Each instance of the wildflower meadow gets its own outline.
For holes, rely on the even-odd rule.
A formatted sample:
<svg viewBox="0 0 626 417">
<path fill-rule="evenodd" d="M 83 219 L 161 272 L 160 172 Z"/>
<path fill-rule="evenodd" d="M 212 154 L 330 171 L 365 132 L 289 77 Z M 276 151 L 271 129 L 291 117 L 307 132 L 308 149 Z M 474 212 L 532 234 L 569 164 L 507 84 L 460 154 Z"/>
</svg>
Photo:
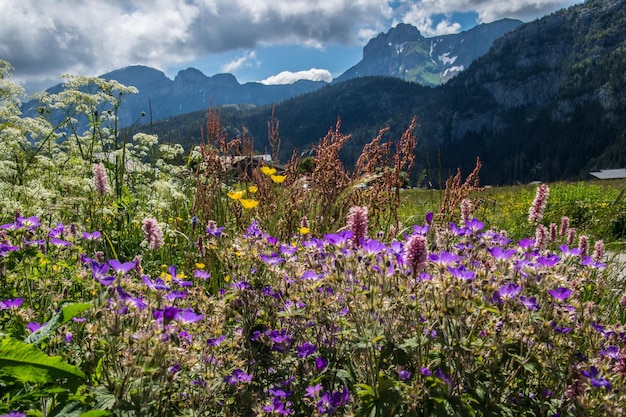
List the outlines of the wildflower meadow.
<svg viewBox="0 0 626 417">
<path fill-rule="evenodd" d="M 116 124 L 125 98 L 136 89 L 98 78 L 66 75 L 66 89 L 56 94 L 41 93 L 37 117 L 21 115 L 21 89 L 7 80 L 11 66 L 0 62 L 0 416 L 397 416 L 603 416 L 624 414 L 626 399 L 626 290 L 624 268 L 615 258 L 623 239 L 621 191 L 599 192 L 604 201 L 578 201 L 580 185 L 542 184 L 499 195 L 479 185 L 480 159 L 472 173 L 451 175 L 443 190 L 401 190 L 413 166 L 417 141 L 414 119 L 400 138 L 386 138 L 386 128 L 366 146 L 354 169 L 345 170 L 338 155 L 350 135 L 342 134 L 340 120 L 315 147 L 312 164 L 303 164 L 296 154 L 284 165 L 258 157 L 250 137 L 226 138 L 217 110 L 209 109 L 202 143 L 189 151 L 141 131 L 140 123 L 123 129 Z M 270 120 L 268 129 L 273 152 L 281 145 L 276 122 Z"/>
</svg>

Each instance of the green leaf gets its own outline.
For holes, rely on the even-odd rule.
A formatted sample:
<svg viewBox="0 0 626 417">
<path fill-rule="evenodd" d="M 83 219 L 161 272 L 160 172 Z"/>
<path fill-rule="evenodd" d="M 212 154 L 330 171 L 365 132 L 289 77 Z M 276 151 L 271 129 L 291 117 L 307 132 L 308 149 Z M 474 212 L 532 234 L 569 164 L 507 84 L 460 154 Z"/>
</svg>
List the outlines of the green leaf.
<svg viewBox="0 0 626 417">
<path fill-rule="evenodd" d="M 79 369 L 71 365 L 64 362 L 60 357 L 50 356 L 41 351 L 34 346 L 24 342 L 7 337 L 0 340 L 0 373 L 12 377 L 21 382 L 44 383 L 51 382 L 59 378 L 67 378 L 71 380 L 85 379 L 85 374 Z"/>
<path fill-rule="evenodd" d="M 103 410 L 92 410 L 81 414 L 79 417 L 102 417 L 109 416 L 111 413 L 107 411 Z"/>
<path fill-rule="evenodd" d="M 63 324 L 83 313 L 85 311 L 92 307 L 92 303 L 73 303 L 62 306 L 61 311 L 63 316 L 62 323 Z"/>
<path fill-rule="evenodd" d="M 89 303 L 69 303 L 71 304 L 66 304 L 61 307 L 60 311 L 53 315 L 47 323 L 39 329 L 28 336 L 25 340 L 26 343 L 33 344 L 37 344 L 46 339 L 56 331 L 59 327 L 90 308 L 93 306 Z"/>
</svg>

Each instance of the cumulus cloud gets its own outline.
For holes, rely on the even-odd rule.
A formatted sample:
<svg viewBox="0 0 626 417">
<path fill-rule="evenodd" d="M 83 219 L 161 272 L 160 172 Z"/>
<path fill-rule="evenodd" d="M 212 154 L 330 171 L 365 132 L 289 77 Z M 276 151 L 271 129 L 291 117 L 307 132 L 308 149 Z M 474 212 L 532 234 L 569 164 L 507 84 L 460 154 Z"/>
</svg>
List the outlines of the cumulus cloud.
<svg viewBox="0 0 626 417">
<path fill-rule="evenodd" d="M 458 33 L 461 29 L 461 25 L 457 22 L 451 21 L 452 13 L 463 13 L 474 12 L 478 17 L 478 23 L 488 23 L 503 18 L 513 18 L 525 21 L 529 21 L 557 10 L 584 1 L 582 0 L 511 0 L 507 1 L 495 0 L 422 0 L 418 1 L 408 0 L 400 0 L 400 5 L 394 13 L 394 23 L 402 22 L 411 24 L 417 27 L 423 35 L 428 37 L 453 33 Z M 445 16 L 442 20 L 435 22 L 433 16 Z"/>
<path fill-rule="evenodd" d="M 55 1 L 21 0 L 0 2 L 0 58 L 9 61 L 15 69 L 15 78 L 32 82 L 58 77 L 64 73 L 99 74 L 128 65 L 143 64 L 162 69 L 206 57 L 213 53 L 237 50 L 253 51 L 258 47 L 281 44 L 322 47 L 327 44 L 355 45 L 362 44 L 378 33 L 389 29 L 394 21 L 414 24 L 427 35 L 459 31 L 461 26 L 450 18 L 434 21 L 431 16 L 435 14 L 450 16 L 453 11 L 475 11 L 481 21 L 490 21 L 502 17 L 530 19 L 581 1 L 553 0 L 387 0 L 111 0 L 59 0 Z M 244 56 L 223 68 L 234 68 L 238 65 L 255 65 L 254 57 Z"/>
<path fill-rule="evenodd" d="M 287 84 L 291 84 L 299 80 L 323 81 L 327 82 L 331 82 L 333 78 L 331 74 L 328 70 L 324 69 L 311 68 L 309 70 L 293 72 L 288 71 L 284 71 L 276 75 L 266 78 L 260 82 L 266 85 Z"/>
</svg>

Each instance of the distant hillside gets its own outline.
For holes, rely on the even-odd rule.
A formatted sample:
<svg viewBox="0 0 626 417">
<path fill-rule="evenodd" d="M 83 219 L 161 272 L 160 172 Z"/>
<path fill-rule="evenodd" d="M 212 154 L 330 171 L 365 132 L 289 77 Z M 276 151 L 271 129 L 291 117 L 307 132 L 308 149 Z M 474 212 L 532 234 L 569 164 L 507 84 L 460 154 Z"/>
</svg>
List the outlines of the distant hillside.
<svg viewBox="0 0 626 417">
<path fill-rule="evenodd" d="M 406 24 L 399 24 L 386 33 L 382 33 L 367 43 L 363 50 L 363 57 L 361 61 L 333 81 L 339 82 L 358 77 L 369 76 L 391 76 L 429 86 L 436 86 L 444 83 L 468 67 L 477 58 L 487 53 L 495 40 L 510 31 L 522 25 L 521 20 L 503 19 L 487 24 L 482 24 L 464 32 L 428 38 L 422 36 L 416 27 Z"/>
<path fill-rule="evenodd" d="M 268 85 L 252 82 L 240 84 L 232 74 L 219 74 L 209 77 L 196 69 L 190 68 L 179 72 L 172 81 L 163 72 L 146 66 L 130 66 L 99 76 L 108 80 L 115 80 L 125 85 L 136 87 L 140 93 L 127 96 L 119 114 L 121 126 L 131 125 L 144 111 L 148 119 L 157 120 L 198 110 L 208 108 L 212 101 L 213 105 L 230 104 L 240 104 L 263 105 L 284 100 L 288 98 L 316 90 L 327 83 L 303 80 L 288 85 Z M 35 112 L 37 102 L 29 102 L 23 107 L 26 113 Z M 47 91 L 54 93 L 61 91 L 62 85 L 58 84 Z"/>
<path fill-rule="evenodd" d="M 342 157 L 349 164 L 355 161 L 363 145 L 374 137 L 381 127 L 391 126 L 390 138 L 397 139 L 415 114 L 419 121 L 417 133 L 420 139 L 417 170 L 423 170 L 433 184 L 438 184 L 439 167 L 444 178 L 458 167 L 469 173 L 478 155 L 485 163 L 481 177 L 484 183 L 505 184 L 520 182 L 588 178 L 588 171 L 626 166 L 626 0 L 591 0 L 524 25 L 498 39 L 489 52 L 442 87 L 430 88 L 392 78 L 366 77 L 331 85 L 278 104 L 274 112 L 280 121 L 284 160 L 294 147 L 300 150 L 310 149 L 341 116 L 343 132 L 354 134 Z M 234 126 L 245 126 L 260 151 L 266 147 L 267 123 L 271 113 L 270 106 L 259 109 L 225 114 L 224 120 Z M 198 131 L 207 114 L 199 113 L 194 130 Z M 160 134 L 167 135 L 165 127 Z M 178 138 L 189 141 L 194 138 Z"/>
</svg>

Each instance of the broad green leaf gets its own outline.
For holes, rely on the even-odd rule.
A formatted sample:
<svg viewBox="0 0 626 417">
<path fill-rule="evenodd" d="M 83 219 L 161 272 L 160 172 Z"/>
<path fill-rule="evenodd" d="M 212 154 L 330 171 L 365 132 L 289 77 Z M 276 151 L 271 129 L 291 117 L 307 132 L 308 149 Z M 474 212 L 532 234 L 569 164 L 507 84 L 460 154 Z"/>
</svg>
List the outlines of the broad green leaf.
<svg viewBox="0 0 626 417">
<path fill-rule="evenodd" d="M 49 356 L 32 345 L 24 342 L 7 337 L 0 340 L 0 373 L 12 377 L 21 382 L 44 383 L 51 382 L 59 378 L 67 378 L 71 380 L 84 379 L 85 375 L 81 370 L 71 365 L 66 363 L 59 357 Z"/>
<path fill-rule="evenodd" d="M 31 344 L 37 344 L 51 336 L 61 325 L 71 320 L 90 308 L 92 305 L 89 303 L 71 303 L 62 306 L 60 311 L 53 315 L 47 323 L 35 332 L 34 332 L 25 339 L 25 342 Z"/>
</svg>

